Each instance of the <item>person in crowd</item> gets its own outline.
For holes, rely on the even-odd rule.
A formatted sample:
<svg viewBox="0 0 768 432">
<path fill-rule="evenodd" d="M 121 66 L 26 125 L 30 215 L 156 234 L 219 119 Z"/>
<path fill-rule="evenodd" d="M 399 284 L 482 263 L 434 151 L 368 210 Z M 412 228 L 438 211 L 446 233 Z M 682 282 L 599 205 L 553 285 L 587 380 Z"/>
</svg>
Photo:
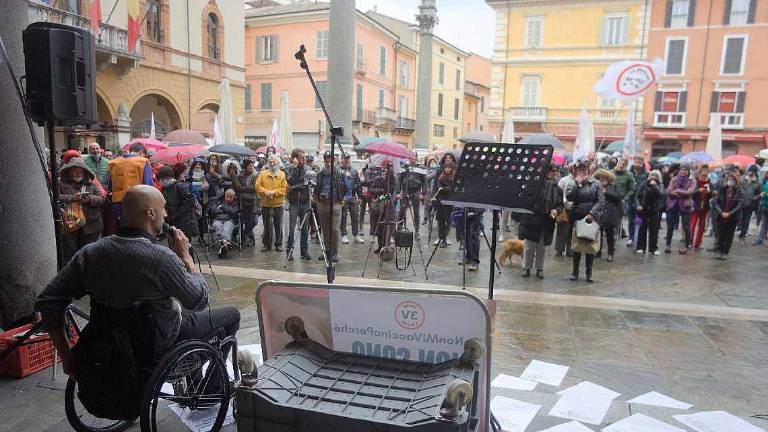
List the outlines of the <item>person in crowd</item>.
<svg viewBox="0 0 768 432">
<path fill-rule="evenodd" d="M 196 233 L 195 202 L 196 198 L 192 192 L 191 187 L 188 183 L 177 181 L 172 168 L 167 166 L 159 170 L 157 176 L 162 186 L 162 193 L 166 203 L 167 221 L 169 225 L 174 226 L 182 230 L 187 238 L 192 238 Z"/>
<path fill-rule="evenodd" d="M 347 224 L 348 214 L 351 224 L 351 230 L 353 238 L 356 243 L 364 243 L 365 241 L 360 234 L 360 204 L 363 196 L 362 187 L 362 181 L 356 169 L 350 163 L 351 156 L 348 152 L 340 160 L 340 169 L 350 184 L 352 189 L 352 194 L 351 198 L 343 203 L 340 224 L 341 242 L 348 245 L 350 241 L 347 235 Z"/>
<path fill-rule="evenodd" d="M 88 144 L 88 154 L 83 158 L 86 165 L 94 173 L 96 177 L 102 184 L 106 184 L 109 176 L 108 159 L 102 156 L 100 145 L 95 142 Z"/>
<path fill-rule="evenodd" d="M 265 169 L 267 169 L 267 159 L 266 155 L 262 153 L 258 153 L 257 155 L 256 170 L 257 171 L 259 172 Z"/>
<path fill-rule="evenodd" d="M 224 175 L 223 167 L 219 156 L 215 154 L 211 154 L 207 160 L 207 170 L 206 175 L 209 186 L 208 191 L 208 196 L 211 201 L 219 201 L 224 192 L 224 191 L 220 184 Z"/>
<path fill-rule="evenodd" d="M 258 173 L 255 169 L 254 162 L 248 158 L 243 161 L 243 169 L 234 179 L 234 188 L 238 195 L 244 232 L 244 246 L 249 247 L 255 245 L 255 235 L 254 230 L 257 224 L 257 212 L 261 210 L 258 201 L 258 196 L 256 193 L 255 184 Z"/>
<path fill-rule="evenodd" d="M 435 209 L 438 228 L 438 238 L 435 243 L 442 248 L 446 248 L 449 243 L 448 239 L 448 235 L 450 227 L 449 219 L 453 209 L 451 205 L 442 203 L 442 199 L 452 191 L 455 172 L 455 163 L 450 161 L 446 161 L 442 165 L 441 174 L 437 177 L 437 182 L 434 188 L 435 192 L 432 199 L 432 205 Z"/>
<path fill-rule="evenodd" d="M 758 208 L 760 200 L 760 196 L 763 186 L 758 177 L 758 169 L 757 165 L 751 165 L 747 170 L 746 175 L 739 180 L 739 186 L 742 199 L 742 204 L 739 228 L 739 234 L 738 238 L 740 242 L 744 241 L 748 233 L 752 215 Z"/>
<path fill-rule="evenodd" d="M 189 241 L 180 229 L 172 229 L 170 248 L 152 242 L 161 233 L 165 215 L 162 193 L 152 186 L 138 185 L 130 188 L 123 196 L 124 224 L 115 235 L 104 238 L 81 249 L 44 289 L 35 302 L 35 310 L 41 313 L 43 326 L 48 333 L 62 361 L 64 372 L 75 379 L 77 373 L 65 329 L 65 314 L 71 302 L 88 294 L 91 300 L 92 324 L 109 324 L 98 319 L 108 319 L 111 315 L 106 308 L 124 309 L 135 301 L 142 301 L 150 304 L 156 327 L 154 341 L 156 346 L 148 347 L 133 346 L 143 352 L 150 350 L 157 356 L 176 342 L 202 338 L 223 327 L 225 336 L 233 336 L 239 328 L 240 313 L 233 307 L 204 310 L 208 303 L 208 289 L 204 276 L 197 271 L 189 251 Z"/>
<path fill-rule="evenodd" d="M 484 210 L 470 207 L 464 209 L 459 207 L 454 207 L 452 213 L 459 215 L 455 224 L 455 231 L 457 240 L 461 245 L 463 252 L 463 261 L 459 260 L 459 264 L 467 263 L 467 269 L 473 272 L 479 269 L 480 258 L 479 254 L 480 246 L 480 239 Z"/>
<path fill-rule="evenodd" d="M 195 158 L 192 162 L 185 181 L 192 186 L 192 190 L 199 202 L 204 206 L 206 206 L 208 202 L 208 193 L 209 187 L 208 178 L 205 167 L 205 160 L 201 158 Z"/>
<path fill-rule="evenodd" d="M 148 159 L 144 156 L 146 152 L 144 146 L 139 143 L 132 143 L 129 148 L 129 153 L 118 158 L 109 161 L 108 165 L 109 177 L 107 184 L 111 194 L 110 197 L 113 204 L 113 210 L 118 219 L 118 222 L 122 220 L 121 202 L 128 190 L 135 185 L 142 184 L 154 186 L 153 175 L 152 169 Z"/>
<path fill-rule="evenodd" d="M 763 183 L 759 204 L 757 212 L 758 212 L 760 222 L 758 228 L 758 233 L 753 244 L 757 246 L 763 244 L 766 238 L 766 234 L 768 234 L 768 179 L 764 178 Z M 766 171 L 765 177 L 768 177 L 768 171 Z"/>
<path fill-rule="evenodd" d="M 719 254 L 718 259 L 722 260 L 726 260 L 730 250 L 738 223 L 742 214 L 741 211 L 744 204 L 741 189 L 738 184 L 736 175 L 729 172 L 721 183 L 717 195 L 713 201 L 713 209 L 716 215 L 716 221 L 718 227 L 717 251 Z"/>
<path fill-rule="evenodd" d="M 273 244 L 275 251 L 282 252 L 282 245 L 283 235 L 282 230 L 283 210 L 287 188 L 287 182 L 285 172 L 281 171 L 279 158 L 276 154 L 271 154 L 268 159 L 268 169 L 261 171 L 256 180 L 255 184 L 255 188 L 260 200 L 264 229 L 262 241 L 263 245 L 262 252 L 271 251 Z"/>
<path fill-rule="evenodd" d="M 219 187 L 223 190 L 230 189 L 230 188 L 235 189 L 235 183 L 237 178 L 242 170 L 239 163 L 235 160 L 230 158 L 223 162 L 222 167 L 223 174 L 220 181 Z"/>
<path fill-rule="evenodd" d="M 109 160 L 113 159 L 113 152 L 109 150 L 105 150 L 103 154 L 104 158 L 106 158 L 109 162 Z"/>
<path fill-rule="evenodd" d="M 433 157 L 430 157 L 425 159 L 425 165 L 427 168 L 428 172 L 426 176 L 425 189 L 424 197 L 430 198 L 434 193 L 433 186 L 435 183 L 435 178 L 440 174 L 439 169 L 439 165 L 437 159 Z M 425 208 L 422 225 L 427 225 L 432 218 L 433 212 L 432 204 L 430 199 L 423 199 Z"/>
<path fill-rule="evenodd" d="M 634 175 L 627 170 L 628 161 L 624 158 L 618 160 L 616 166 L 612 172 L 615 177 L 615 183 L 621 196 L 621 215 L 627 214 L 628 224 L 627 234 L 625 234 L 621 222 L 617 226 L 621 231 L 621 237 L 625 238 L 628 234 L 627 247 L 631 247 L 635 238 L 635 230 L 634 220 L 635 216 L 634 207 L 634 195 L 636 191 L 636 181 Z"/>
<path fill-rule="evenodd" d="M 291 154 L 291 162 L 286 171 L 287 182 L 288 186 L 289 218 L 289 230 L 286 249 L 288 256 L 288 260 L 294 261 L 294 237 L 297 223 L 299 224 L 300 236 L 300 254 L 302 259 L 307 260 L 311 260 L 308 250 L 308 242 L 310 221 L 308 215 L 310 208 L 311 187 L 312 177 L 310 176 L 311 170 L 306 164 L 305 151 L 300 149 L 294 149 Z"/>
<path fill-rule="evenodd" d="M 379 254 L 382 248 L 388 245 L 393 232 L 395 215 L 395 206 L 393 194 L 396 192 L 396 181 L 392 164 L 388 159 L 382 162 L 381 167 L 372 169 L 371 179 L 367 186 L 371 197 L 370 218 L 372 229 L 377 241 L 377 246 L 373 253 Z"/>
<path fill-rule="evenodd" d="M 663 166 L 661 171 L 662 173 L 664 184 L 665 189 L 668 188 L 671 181 L 677 174 L 680 168 L 679 162 L 673 162 L 672 164 Z"/>
<path fill-rule="evenodd" d="M 59 199 L 67 208 L 78 207 L 83 211 L 78 217 L 84 217 L 85 220 L 75 224 L 76 230 L 64 233 L 64 262 L 68 261 L 75 253 L 86 245 L 96 241 L 101 237 L 103 227 L 101 209 L 105 199 L 94 184 L 95 174 L 87 166 L 82 158 L 72 157 L 59 171 L 60 178 L 59 189 Z"/>
<path fill-rule="evenodd" d="M 597 223 L 602 210 L 600 204 L 600 185 L 589 175 L 586 163 L 579 162 L 576 166 L 574 172 L 574 185 L 567 195 L 567 200 L 574 203 L 572 211 L 569 216 L 572 227 L 572 240 L 573 266 L 571 280 L 578 280 L 581 255 L 585 254 L 585 274 L 587 282 L 593 282 L 592 275 L 594 257 L 599 247 L 599 239 L 593 242 L 578 239 L 575 227 L 578 221 L 585 219 L 591 223 Z"/>
<path fill-rule="evenodd" d="M 555 256 L 562 257 L 565 253 L 568 257 L 572 256 L 570 240 L 571 240 L 571 225 L 569 221 L 573 203 L 567 200 L 566 196 L 575 183 L 573 174 L 574 166 L 572 165 L 567 168 L 567 175 L 562 176 L 558 182 L 558 186 L 561 191 L 563 196 L 564 206 L 557 218 L 555 246 Z"/>
<path fill-rule="evenodd" d="M 693 195 L 696 189 L 696 181 L 690 175 L 690 168 L 686 165 L 682 165 L 679 169 L 677 174 L 670 181 L 666 191 L 667 227 L 665 253 L 670 253 L 672 240 L 674 232 L 679 223 L 684 233 L 684 246 L 679 251 L 680 254 L 686 254 L 691 245 L 690 217 L 693 209 Z"/>
<path fill-rule="evenodd" d="M 397 198 L 400 202 L 400 207 L 397 219 L 399 228 L 407 227 L 407 220 L 412 208 L 413 222 L 413 229 L 417 237 L 419 235 L 420 221 L 420 209 L 426 190 L 426 176 L 423 172 L 423 166 L 417 170 L 406 164 L 403 170 L 399 173 L 397 181 Z"/>
<path fill-rule="evenodd" d="M 361 206 L 360 221 L 360 231 L 362 231 L 367 207 L 369 219 L 369 236 L 375 236 L 376 226 L 376 222 L 373 218 L 372 213 L 374 205 L 373 200 L 373 195 L 369 187 L 377 176 L 380 175 L 380 167 L 375 167 L 369 159 L 362 170 L 363 175 L 361 188 L 363 195 Z"/>
<path fill-rule="evenodd" d="M 550 165 L 547 176 L 539 191 L 533 215 L 522 215 L 518 234 L 520 239 L 525 240 L 525 246 L 523 256 L 522 277 L 530 277 L 531 269 L 535 268 L 536 278 L 543 279 L 543 268 L 545 256 L 545 247 L 552 243 L 556 224 L 555 220 L 558 213 L 564 209 L 563 193 L 556 181 L 558 169 L 555 165 Z"/>
<path fill-rule="evenodd" d="M 635 199 L 636 211 L 637 215 L 641 218 L 637 244 L 637 254 L 642 255 L 647 250 L 649 255 L 652 254 L 656 256 L 660 255 L 658 248 L 658 237 L 661 220 L 661 215 L 665 207 L 662 175 L 659 170 L 653 170 L 650 174 L 645 182 L 641 183 L 638 187 Z"/>
<path fill-rule="evenodd" d="M 317 173 L 317 184 L 314 191 L 314 198 L 317 204 L 317 210 L 320 228 L 327 253 L 327 256 L 319 255 L 319 260 L 329 260 L 329 262 L 339 262 L 338 245 L 340 233 L 338 221 L 331 224 L 331 220 L 336 221 L 340 219 L 342 204 L 347 200 L 351 199 L 352 193 L 352 185 L 348 179 L 335 163 L 331 172 L 331 163 L 334 155 L 328 150 L 323 155 L 324 168 Z"/>
<path fill-rule="evenodd" d="M 703 236 L 706 229 L 706 223 L 709 211 L 709 202 L 712 197 L 709 174 L 709 167 L 706 163 L 699 167 L 697 175 L 695 179 L 696 183 L 696 187 L 695 192 L 692 196 L 693 200 L 693 209 L 691 213 L 690 229 L 693 240 L 693 248 L 697 249 L 701 248 Z"/>
<path fill-rule="evenodd" d="M 607 255 L 606 260 L 612 263 L 615 250 L 615 241 L 617 230 L 620 226 L 624 207 L 623 202 L 623 196 L 620 189 L 616 183 L 613 172 L 603 169 L 598 169 L 593 176 L 599 185 L 599 195 L 604 198 L 601 215 L 598 220 L 601 228 L 601 236 L 600 251 L 597 255 L 598 259 L 601 255 L 603 241 L 607 242 Z M 632 186 L 634 189 L 634 182 Z"/>
<path fill-rule="evenodd" d="M 216 235 L 216 241 L 219 248 L 218 257 L 222 259 L 226 257 L 232 244 L 232 238 L 234 230 L 238 220 L 238 216 L 240 211 L 238 202 L 236 200 L 236 192 L 232 189 L 228 189 L 220 200 L 210 206 L 210 212 L 213 228 Z"/>
</svg>

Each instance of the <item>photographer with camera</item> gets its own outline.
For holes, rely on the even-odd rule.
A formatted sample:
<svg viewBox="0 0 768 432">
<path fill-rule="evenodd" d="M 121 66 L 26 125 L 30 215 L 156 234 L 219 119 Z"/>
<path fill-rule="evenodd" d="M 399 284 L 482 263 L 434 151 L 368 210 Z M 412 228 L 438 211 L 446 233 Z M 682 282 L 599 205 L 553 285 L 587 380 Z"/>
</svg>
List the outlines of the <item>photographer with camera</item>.
<svg viewBox="0 0 768 432">
<path fill-rule="evenodd" d="M 363 243 L 366 241 L 359 235 L 360 223 L 359 219 L 360 213 L 360 204 L 363 196 L 362 189 L 362 182 L 358 173 L 350 164 L 350 155 L 346 154 L 340 159 L 341 170 L 350 183 L 352 190 L 352 196 L 350 200 L 344 202 L 342 209 L 340 228 L 342 239 L 342 243 L 349 244 L 349 239 L 347 236 L 347 215 L 349 214 L 351 220 L 352 230 L 352 235 L 356 243 Z"/>
<path fill-rule="evenodd" d="M 292 163 L 287 169 L 288 196 L 289 208 L 289 230 L 286 251 L 288 255 L 288 260 L 294 261 L 294 238 L 297 221 L 300 225 L 300 251 L 302 259 L 307 260 L 311 260 L 308 250 L 309 222 L 304 220 L 310 209 L 310 191 L 314 174 L 310 168 L 306 164 L 305 152 L 300 149 L 294 149 L 291 154 L 291 159 Z"/>
<path fill-rule="evenodd" d="M 343 203 L 352 198 L 352 186 L 348 179 L 336 165 L 332 174 L 331 171 L 331 163 L 333 156 L 330 150 L 323 154 L 324 167 L 317 175 L 317 185 L 314 191 L 314 197 L 317 205 L 320 227 L 327 250 L 329 261 L 338 262 L 338 243 L 340 231 L 338 223 L 331 226 L 331 217 L 335 220 L 340 217 Z M 325 256 L 321 255 L 318 260 L 323 260 Z M 330 202 L 332 193 L 333 203 Z"/>
<path fill-rule="evenodd" d="M 374 253 L 379 253 L 381 249 L 388 245 L 392 230 L 394 211 L 391 193 L 396 190 L 396 184 L 391 162 L 387 160 L 383 162 L 382 167 L 369 167 L 368 172 L 370 179 L 362 183 L 368 187 L 368 191 L 371 197 L 370 216 L 370 222 L 373 230 L 377 238 L 378 246 Z"/>
<path fill-rule="evenodd" d="M 412 205 L 413 211 L 413 224 L 416 237 L 419 233 L 420 207 L 426 191 L 426 168 L 422 166 L 416 166 L 412 167 L 407 163 L 403 165 L 404 170 L 398 175 L 397 184 L 398 185 L 397 198 L 400 202 L 400 208 L 398 214 L 398 230 L 406 226 L 408 210 Z"/>
</svg>

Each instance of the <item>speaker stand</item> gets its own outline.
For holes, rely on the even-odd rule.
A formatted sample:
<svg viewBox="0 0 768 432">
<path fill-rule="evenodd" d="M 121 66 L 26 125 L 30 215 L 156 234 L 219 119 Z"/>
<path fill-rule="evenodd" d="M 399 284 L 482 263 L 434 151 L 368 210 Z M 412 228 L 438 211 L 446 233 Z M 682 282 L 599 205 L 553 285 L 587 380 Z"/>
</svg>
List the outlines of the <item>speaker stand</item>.
<svg viewBox="0 0 768 432">
<path fill-rule="evenodd" d="M 57 165 L 56 147 L 55 140 L 55 126 L 56 122 L 53 118 L 47 120 L 46 127 L 47 135 L 50 152 L 50 171 L 52 194 L 51 204 L 53 217 L 57 260 L 57 271 L 62 269 L 64 264 L 63 259 L 63 251 L 61 227 L 63 222 L 62 218 L 61 205 L 59 195 L 59 169 Z"/>
</svg>

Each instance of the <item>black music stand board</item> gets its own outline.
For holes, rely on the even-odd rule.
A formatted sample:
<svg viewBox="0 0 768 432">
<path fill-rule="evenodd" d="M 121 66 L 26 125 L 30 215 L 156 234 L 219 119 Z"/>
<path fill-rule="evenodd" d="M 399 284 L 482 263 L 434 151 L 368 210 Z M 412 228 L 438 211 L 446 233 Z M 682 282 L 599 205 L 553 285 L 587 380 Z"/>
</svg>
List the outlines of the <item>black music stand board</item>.
<svg viewBox="0 0 768 432">
<path fill-rule="evenodd" d="M 533 214 L 540 189 L 545 179 L 554 148 L 550 145 L 516 144 L 476 142 L 467 142 L 457 163 L 457 169 L 453 189 L 442 201 L 446 204 L 464 207 L 471 207 L 489 210 L 493 212 L 489 285 L 489 299 L 493 299 L 493 292 L 495 279 L 496 253 L 499 225 L 499 212 L 503 209 L 514 213 Z"/>
</svg>

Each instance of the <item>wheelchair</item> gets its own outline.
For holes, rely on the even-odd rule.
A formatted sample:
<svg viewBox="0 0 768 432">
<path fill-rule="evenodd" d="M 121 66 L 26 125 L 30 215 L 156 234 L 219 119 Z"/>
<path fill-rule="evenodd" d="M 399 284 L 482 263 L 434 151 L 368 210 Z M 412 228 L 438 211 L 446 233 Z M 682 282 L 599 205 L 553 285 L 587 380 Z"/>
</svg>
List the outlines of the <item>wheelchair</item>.
<svg viewBox="0 0 768 432">
<path fill-rule="evenodd" d="M 207 238 L 205 242 L 206 252 L 208 252 L 217 247 L 217 235 L 213 225 L 214 220 L 207 211 L 203 217 L 206 230 Z M 240 252 L 242 252 L 243 244 L 243 238 L 244 224 L 242 216 L 242 212 L 238 212 L 237 216 L 233 221 L 235 225 L 230 242 Z"/>
<path fill-rule="evenodd" d="M 130 427 L 139 419 L 141 432 L 157 432 L 165 430 L 180 430 L 184 427 L 177 413 L 189 414 L 216 410 L 214 419 L 210 426 L 210 431 L 218 431 L 225 420 L 234 389 L 240 378 L 236 360 L 237 342 L 234 336 L 224 336 L 223 329 L 217 329 L 214 333 L 202 340 L 188 340 L 176 343 L 164 351 L 159 359 L 144 367 L 145 374 L 139 415 L 136 419 L 114 420 L 99 418 L 91 415 L 79 401 L 77 381 L 70 377 L 65 388 L 65 410 L 68 421 L 74 430 L 81 432 L 121 432 Z M 79 322 L 71 322 L 76 332 L 80 333 L 82 319 L 89 319 L 87 315 L 79 313 Z M 224 355 L 231 355 L 233 377 L 230 378 Z M 67 316 L 70 321 L 72 316 L 69 312 Z"/>
</svg>

